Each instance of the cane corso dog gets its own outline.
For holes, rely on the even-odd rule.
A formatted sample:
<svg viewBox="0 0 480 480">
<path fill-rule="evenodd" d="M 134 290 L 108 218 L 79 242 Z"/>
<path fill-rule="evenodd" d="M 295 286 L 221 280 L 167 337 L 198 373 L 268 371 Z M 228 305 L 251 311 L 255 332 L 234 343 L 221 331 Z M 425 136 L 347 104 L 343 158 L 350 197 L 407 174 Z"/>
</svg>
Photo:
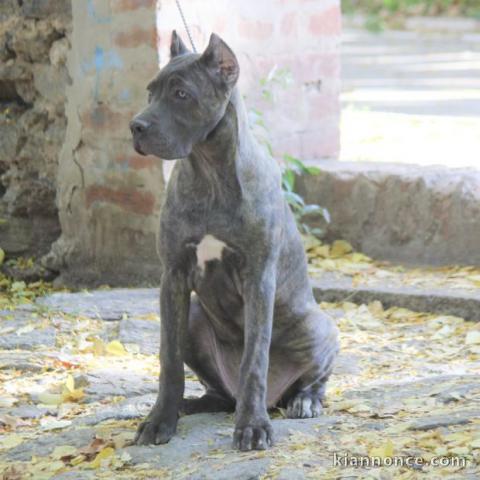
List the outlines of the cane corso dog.
<svg viewBox="0 0 480 480">
<path fill-rule="evenodd" d="M 241 450 L 264 449 L 273 443 L 272 427 L 268 413 L 268 407 L 283 406 L 290 418 L 310 418 L 320 415 L 326 386 L 338 348 L 337 327 L 317 306 L 307 272 L 307 263 L 300 234 L 281 188 L 281 173 L 276 161 L 257 142 L 250 131 L 244 104 L 236 86 L 239 75 L 239 64 L 233 52 L 221 38 L 213 33 L 203 54 L 190 53 L 177 34 L 172 32 L 170 61 L 148 85 L 149 105 L 130 122 L 134 147 L 139 154 L 156 156 L 164 160 L 178 159 L 168 184 L 161 212 L 158 246 L 162 269 L 160 296 L 161 332 L 159 393 L 155 405 L 138 430 L 135 442 L 140 445 L 166 443 L 174 435 L 180 413 L 235 411 L 234 447 Z M 207 391 L 201 398 L 184 399 L 184 363 L 194 371 Z"/>
</svg>

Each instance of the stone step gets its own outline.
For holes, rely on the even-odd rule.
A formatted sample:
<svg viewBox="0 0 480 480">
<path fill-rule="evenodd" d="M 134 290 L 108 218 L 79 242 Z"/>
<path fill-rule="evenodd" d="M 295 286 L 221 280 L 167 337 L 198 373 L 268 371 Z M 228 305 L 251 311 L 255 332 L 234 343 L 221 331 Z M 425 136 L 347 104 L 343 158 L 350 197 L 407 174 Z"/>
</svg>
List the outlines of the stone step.
<svg viewBox="0 0 480 480">
<path fill-rule="evenodd" d="M 315 296 L 318 302 L 342 302 L 347 301 L 360 304 L 379 300 L 386 309 L 393 306 L 406 308 L 416 311 L 458 316 L 470 321 L 480 321 L 480 290 L 465 290 L 436 287 L 377 284 L 371 286 L 355 285 L 351 276 L 326 272 L 320 276 L 312 278 Z M 103 319 L 109 321 L 121 320 L 125 316 L 132 318 L 159 314 L 158 288 L 149 289 L 118 289 L 73 293 L 57 293 L 37 299 L 38 304 L 51 309 L 71 314 Z M 149 330 L 144 328 L 143 323 L 148 326 L 150 320 L 144 320 L 141 326 L 137 325 L 133 327 L 145 331 L 147 335 Z"/>
<path fill-rule="evenodd" d="M 480 171 L 476 168 L 455 169 L 435 166 L 423 167 L 415 165 L 333 161 L 317 161 L 311 163 L 321 169 L 321 174 L 298 177 L 299 192 L 308 203 L 321 205 L 329 211 L 331 219 L 330 225 L 316 224 L 327 229 L 327 241 L 341 239 L 349 241 L 356 250 L 378 260 L 386 260 L 408 265 L 480 265 Z"/>
<path fill-rule="evenodd" d="M 320 276 L 312 279 L 315 297 L 318 302 L 350 302 L 358 304 L 368 304 L 374 301 L 380 301 L 384 308 L 397 307 L 403 307 L 414 311 L 457 316 L 472 321 L 480 321 L 480 289 L 469 290 L 435 287 L 384 284 L 366 285 L 354 285 L 353 277 L 336 273 L 326 272 Z"/>
</svg>

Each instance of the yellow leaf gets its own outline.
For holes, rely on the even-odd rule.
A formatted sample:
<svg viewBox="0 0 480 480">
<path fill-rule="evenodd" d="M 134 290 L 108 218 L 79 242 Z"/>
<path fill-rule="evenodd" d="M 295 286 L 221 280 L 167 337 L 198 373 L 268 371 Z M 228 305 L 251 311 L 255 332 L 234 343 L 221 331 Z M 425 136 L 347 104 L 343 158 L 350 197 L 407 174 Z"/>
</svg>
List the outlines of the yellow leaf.
<svg viewBox="0 0 480 480">
<path fill-rule="evenodd" d="M 76 389 L 71 392 L 66 393 L 63 397 L 65 401 L 69 401 L 74 402 L 80 400 L 84 398 L 85 394 L 82 388 L 78 389 Z"/>
<path fill-rule="evenodd" d="M 351 244 L 346 241 L 342 240 L 337 240 L 332 244 L 330 255 L 335 258 L 343 256 L 353 251 Z"/>
<path fill-rule="evenodd" d="M 320 257 L 325 258 L 329 256 L 330 252 L 330 248 L 327 244 L 322 246 L 318 246 L 312 249 L 310 253 L 311 256 L 316 257 Z"/>
<path fill-rule="evenodd" d="M 106 350 L 110 355 L 121 356 L 126 355 L 126 351 L 124 347 L 119 341 L 115 340 L 113 341 L 112 341 L 106 345 Z"/>
<path fill-rule="evenodd" d="M 97 337 L 92 338 L 93 346 L 93 352 L 95 356 L 100 356 L 105 354 L 105 345 L 103 341 Z"/>
<path fill-rule="evenodd" d="M 470 275 L 466 277 L 466 278 L 472 282 L 477 286 L 480 287 L 480 275 Z"/>
<path fill-rule="evenodd" d="M 86 457 L 83 455 L 79 455 L 75 457 L 70 461 L 70 462 L 72 466 L 74 466 L 78 465 L 84 461 L 85 461 Z"/>
<path fill-rule="evenodd" d="M 68 375 L 65 385 L 67 389 L 69 392 L 73 392 L 75 390 L 74 379 L 72 375 Z"/>
<path fill-rule="evenodd" d="M 466 336 L 465 343 L 468 345 L 480 344 L 480 331 L 469 331 Z"/>
<path fill-rule="evenodd" d="M 353 253 L 352 252 L 351 258 L 352 262 L 358 263 L 367 262 L 367 263 L 372 261 L 371 258 L 361 253 L 357 252 Z"/>
<path fill-rule="evenodd" d="M 63 401 L 63 396 L 60 394 L 44 393 L 42 393 L 38 395 L 38 401 L 43 404 L 48 405 L 58 405 L 62 403 Z"/>
<path fill-rule="evenodd" d="M 470 445 L 473 448 L 480 449 L 480 437 L 476 437 L 478 438 L 473 439 Z"/>
<path fill-rule="evenodd" d="M 19 445 L 24 441 L 23 437 L 17 434 L 14 434 L 7 436 L 0 439 L 0 447 L 7 449 L 13 448 Z"/>
<path fill-rule="evenodd" d="M 107 447 L 100 451 L 92 462 L 89 464 L 91 468 L 96 469 L 100 467 L 102 461 L 114 455 L 115 451 L 112 447 Z"/>
<path fill-rule="evenodd" d="M 0 265 L 2 265 L 5 258 L 5 254 L 4 250 L 0 248 Z"/>
<path fill-rule="evenodd" d="M 64 457 L 68 457 L 73 456 L 76 454 L 78 449 L 76 447 L 67 445 L 64 445 L 60 446 L 56 446 L 51 455 L 54 459 L 58 460 Z"/>
<path fill-rule="evenodd" d="M 451 449 L 449 451 L 457 455 L 468 455 L 469 451 L 469 448 L 467 447 L 458 447 Z"/>
<path fill-rule="evenodd" d="M 369 453 L 371 457 L 372 456 L 384 458 L 388 457 L 392 457 L 394 453 L 394 446 L 391 440 L 389 438 L 384 444 L 379 447 L 372 448 Z"/>
</svg>

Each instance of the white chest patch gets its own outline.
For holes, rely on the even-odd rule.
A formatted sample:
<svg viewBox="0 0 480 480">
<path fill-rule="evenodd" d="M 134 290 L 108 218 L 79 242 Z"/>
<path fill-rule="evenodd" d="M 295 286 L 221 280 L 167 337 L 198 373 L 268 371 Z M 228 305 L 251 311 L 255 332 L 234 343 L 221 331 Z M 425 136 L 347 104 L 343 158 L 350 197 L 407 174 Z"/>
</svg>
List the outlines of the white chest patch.
<svg viewBox="0 0 480 480">
<path fill-rule="evenodd" d="M 227 247 L 226 243 L 214 237 L 213 235 L 207 234 L 203 238 L 196 248 L 197 263 L 203 275 L 205 268 L 206 262 L 217 259 L 221 261 L 223 249 Z"/>
</svg>

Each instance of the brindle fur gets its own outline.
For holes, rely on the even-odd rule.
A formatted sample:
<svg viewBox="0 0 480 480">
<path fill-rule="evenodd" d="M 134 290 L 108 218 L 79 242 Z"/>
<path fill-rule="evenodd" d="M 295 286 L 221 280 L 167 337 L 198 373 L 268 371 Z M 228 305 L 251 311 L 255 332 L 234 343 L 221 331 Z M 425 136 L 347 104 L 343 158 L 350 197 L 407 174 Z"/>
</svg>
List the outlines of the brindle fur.
<svg viewBox="0 0 480 480">
<path fill-rule="evenodd" d="M 187 413 L 235 410 L 234 446 L 242 450 L 263 449 L 274 442 L 267 408 L 282 404 L 293 419 L 320 415 L 327 380 L 338 350 L 337 329 L 330 319 L 317 307 L 307 273 L 307 263 L 301 239 L 292 214 L 281 190 L 281 175 L 276 161 L 259 146 L 250 132 L 242 99 L 235 86 L 240 71 L 235 55 L 219 37 L 213 34 L 203 55 L 189 53 L 180 39 L 173 31 L 170 62 L 149 85 L 151 99 L 146 109 L 135 117 L 131 124 L 136 150 L 142 154 L 152 154 L 164 159 L 182 158 L 174 167 L 161 212 L 159 251 L 163 270 L 160 293 L 161 321 L 160 376 L 158 398 L 151 412 L 137 431 L 136 444 L 167 443 L 175 432 L 180 410 Z M 208 233 L 225 243 L 222 258 L 208 261 L 203 272 L 197 264 L 196 247 Z M 195 372 L 207 390 L 201 399 L 184 399 L 184 362 Z"/>
</svg>

